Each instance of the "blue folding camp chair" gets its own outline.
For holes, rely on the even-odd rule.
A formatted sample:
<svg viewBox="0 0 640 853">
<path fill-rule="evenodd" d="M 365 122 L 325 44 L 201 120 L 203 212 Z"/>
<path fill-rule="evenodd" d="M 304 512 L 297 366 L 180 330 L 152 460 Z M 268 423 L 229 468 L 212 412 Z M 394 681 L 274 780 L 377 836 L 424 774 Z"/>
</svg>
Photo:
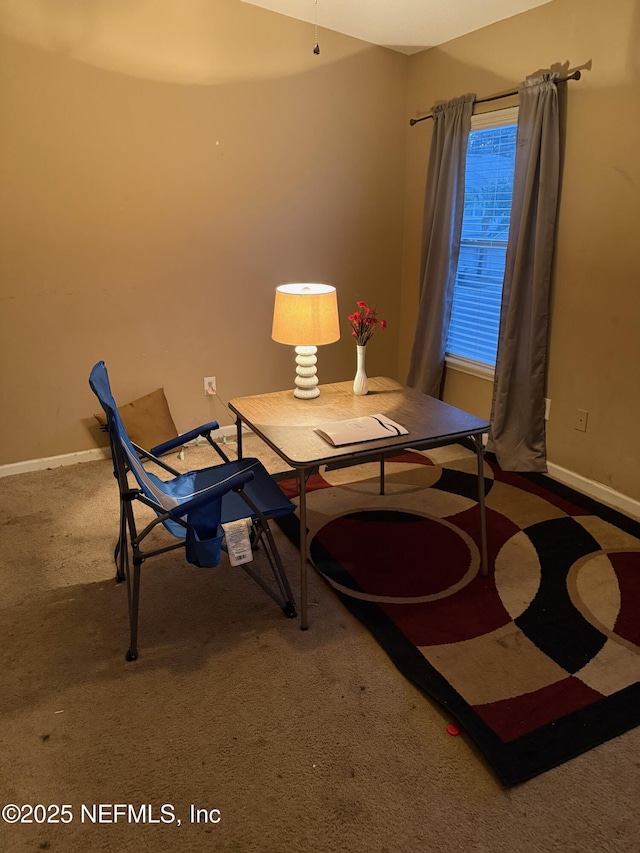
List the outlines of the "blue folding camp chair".
<svg viewBox="0 0 640 853">
<path fill-rule="evenodd" d="M 101 360 L 92 368 L 89 383 L 105 412 L 114 467 L 120 495 L 120 529 L 115 553 L 117 581 L 127 581 L 130 633 L 130 645 L 125 658 L 130 661 L 138 657 L 137 639 L 141 567 L 146 558 L 184 547 L 187 561 L 199 567 L 213 567 L 219 563 L 224 545 L 223 524 L 248 518 L 252 551 L 262 544 L 276 582 L 275 586 L 268 583 L 245 562 L 242 567 L 281 607 L 287 617 L 295 618 L 296 611 L 291 588 L 269 525 L 269 520 L 292 513 L 296 507 L 286 497 L 258 459 L 252 458 L 230 461 L 211 437 L 211 431 L 219 427 L 216 420 L 146 451 L 130 441 L 113 397 L 105 364 Z M 199 435 L 206 437 L 222 458 L 222 463 L 199 470 L 179 474 L 158 457 Z M 141 549 L 145 539 L 160 524 L 179 541 L 146 550 Z M 155 511 L 157 517 L 138 531 L 133 507 L 135 500 Z M 162 479 L 142 464 L 146 460 L 160 466 L 172 478 Z M 129 473 L 135 478 L 136 485 L 131 485 Z M 130 549 L 133 569 L 130 573 Z"/>
</svg>

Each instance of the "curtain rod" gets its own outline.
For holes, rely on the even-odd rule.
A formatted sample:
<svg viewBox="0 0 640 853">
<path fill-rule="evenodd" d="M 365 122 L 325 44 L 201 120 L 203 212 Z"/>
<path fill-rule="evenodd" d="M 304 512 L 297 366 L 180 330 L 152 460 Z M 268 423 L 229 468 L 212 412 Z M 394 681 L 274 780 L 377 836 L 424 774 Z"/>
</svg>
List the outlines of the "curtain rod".
<svg viewBox="0 0 640 853">
<path fill-rule="evenodd" d="M 504 93 L 490 96 L 476 100 L 474 104 L 484 103 L 512 96 L 519 94 L 519 89 Z M 558 78 L 555 82 L 560 83 L 572 80 L 580 80 L 581 76 L 580 70 L 576 70 L 571 74 L 565 77 Z M 433 118 L 433 114 L 429 114 L 419 118 L 409 120 L 409 124 L 412 126 L 424 120 Z"/>
</svg>

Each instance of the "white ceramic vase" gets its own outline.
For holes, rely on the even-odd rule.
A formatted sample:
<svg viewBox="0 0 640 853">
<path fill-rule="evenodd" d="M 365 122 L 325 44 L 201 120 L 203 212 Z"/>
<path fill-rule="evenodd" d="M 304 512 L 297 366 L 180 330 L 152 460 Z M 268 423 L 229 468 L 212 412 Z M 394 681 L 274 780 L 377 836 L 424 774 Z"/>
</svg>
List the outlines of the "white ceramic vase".
<svg viewBox="0 0 640 853">
<path fill-rule="evenodd" d="M 368 392 L 368 382 L 366 372 L 366 345 L 356 345 L 356 352 L 357 359 L 356 364 L 356 373 L 353 384 L 353 393 L 356 395 L 366 395 Z"/>
</svg>

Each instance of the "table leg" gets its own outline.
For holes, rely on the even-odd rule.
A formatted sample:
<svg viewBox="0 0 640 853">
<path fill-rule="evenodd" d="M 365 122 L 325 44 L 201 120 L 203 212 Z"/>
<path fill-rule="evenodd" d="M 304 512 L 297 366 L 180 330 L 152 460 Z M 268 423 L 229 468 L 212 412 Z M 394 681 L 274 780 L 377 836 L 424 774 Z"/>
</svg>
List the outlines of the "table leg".
<svg viewBox="0 0 640 853">
<path fill-rule="evenodd" d="M 484 466 L 484 448 L 482 435 L 475 435 L 474 440 L 476 445 L 476 449 L 478 466 L 478 493 L 480 513 L 481 535 L 481 572 L 483 577 L 488 577 L 488 571 L 487 539 L 486 522 L 485 491 Z"/>
<path fill-rule="evenodd" d="M 299 481 L 299 515 L 300 561 L 300 626 L 301 630 L 308 630 L 307 600 L 308 596 L 307 589 L 307 536 L 306 513 L 306 469 L 298 469 Z"/>
<path fill-rule="evenodd" d="M 241 418 L 237 417 L 236 419 L 237 445 L 237 458 L 242 460 L 242 422 Z"/>
</svg>

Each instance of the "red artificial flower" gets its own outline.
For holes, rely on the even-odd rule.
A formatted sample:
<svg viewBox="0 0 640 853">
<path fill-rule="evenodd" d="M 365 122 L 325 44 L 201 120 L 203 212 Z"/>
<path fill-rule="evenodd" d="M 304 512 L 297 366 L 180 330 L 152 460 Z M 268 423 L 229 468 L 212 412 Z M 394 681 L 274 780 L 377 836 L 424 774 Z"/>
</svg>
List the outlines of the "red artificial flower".
<svg viewBox="0 0 640 853">
<path fill-rule="evenodd" d="M 383 330 L 387 328 L 387 321 L 378 319 L 376 310 L 372 308 L 364 301 L 357 301 L 356 304 L 359 310 L 349 315 L 347 319 L 352 329 L 351 335 L 356 338 L 357 345 L 366 345 L 368 341 L 375 331 L 377 325 Z"/>
</svg>

